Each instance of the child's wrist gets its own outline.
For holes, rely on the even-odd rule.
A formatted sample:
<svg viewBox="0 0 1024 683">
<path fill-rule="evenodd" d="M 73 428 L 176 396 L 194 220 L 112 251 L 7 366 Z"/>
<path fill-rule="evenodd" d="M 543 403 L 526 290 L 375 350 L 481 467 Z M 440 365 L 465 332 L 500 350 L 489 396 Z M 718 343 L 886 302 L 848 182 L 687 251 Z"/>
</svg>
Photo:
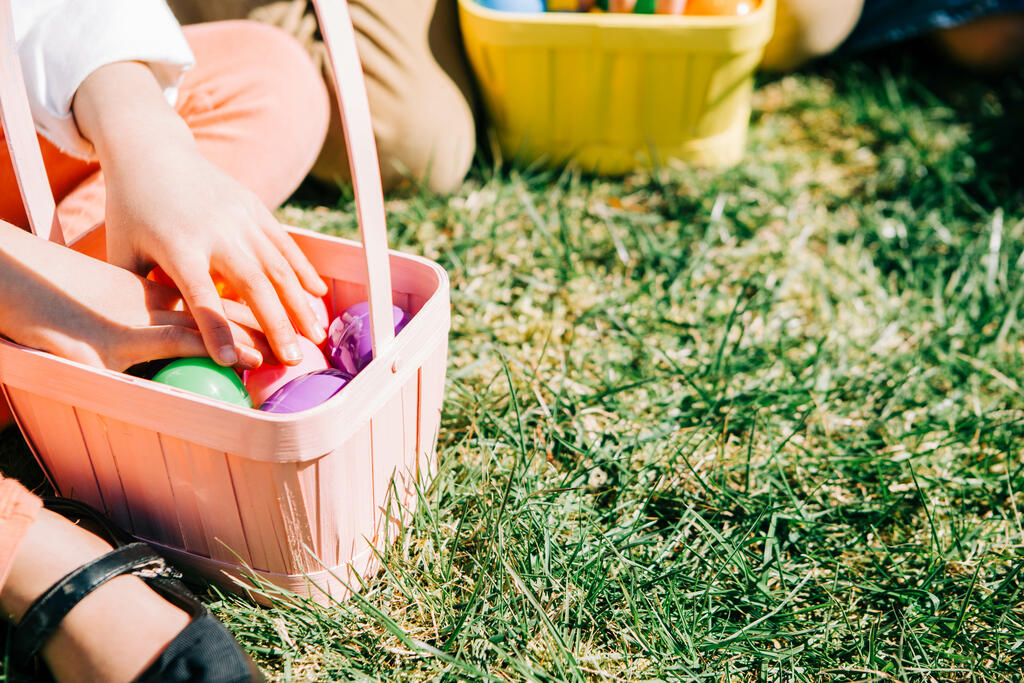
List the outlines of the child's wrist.
<svg viewBox="0 0 1024 683">
<path fill-rule="evenodd" d="M 117 169 L 107 168 L 112 164 L 119 165 L 126 160 L 147 155 L 154 146 L 194 147 L 194 139 L 188 126 L 167 103 L 160 87 L 148 66 L 138 62 L 118 62 L 101 67 L 89 75 L 79 87 L 72 104 L 72 111 L 81 134 L 94 145 L 105 172 Z"/>
</svg>

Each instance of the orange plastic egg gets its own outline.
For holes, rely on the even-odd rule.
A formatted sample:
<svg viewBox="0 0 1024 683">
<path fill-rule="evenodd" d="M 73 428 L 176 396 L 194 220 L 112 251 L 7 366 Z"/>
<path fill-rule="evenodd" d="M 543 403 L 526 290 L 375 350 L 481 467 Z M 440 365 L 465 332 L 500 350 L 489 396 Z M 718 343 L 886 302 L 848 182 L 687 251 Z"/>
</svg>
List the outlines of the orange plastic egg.
<svg viewBox="0 0 1024 683">
<path fill-rule="evenodd" d="M 147 275 L 147 279 L 169 287 L 177 288 L 173 280 L 159 266 L 155 266 Z"/>
<path fill-rule="evenodd" d="M 214 274 L 213 281 L 215 286 L 221 298 L 225 299 L 236 300 L 236 302 L 240 298 L 232 286 L 220 277 Z"/>
<path fill-rule="evenodd" d="M 237 292 L 224 280 L 219 275 L 213 274 L 212 277 L 214 284 L 220 297 L 226 299 L 239 300 Z M 150 280 L 170 287 L 177 288 L 176 284 L 166 273 L 161 267 L 156 266 L 148 273 L 147 278 Z"/>
<path fill-rule="evenodd" d="M 753 12 L 760 4 L 760 0 L 687 0 L 685 15 L 706 16 L 744 16 Z"/>
</svg>

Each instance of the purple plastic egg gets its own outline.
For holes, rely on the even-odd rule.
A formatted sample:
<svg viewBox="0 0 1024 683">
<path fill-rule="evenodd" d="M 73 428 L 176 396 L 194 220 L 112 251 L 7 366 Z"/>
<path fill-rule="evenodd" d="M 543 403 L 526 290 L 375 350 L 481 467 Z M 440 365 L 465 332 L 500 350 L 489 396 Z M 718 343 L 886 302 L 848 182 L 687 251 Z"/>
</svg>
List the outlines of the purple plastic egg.
<svg viewBox="0 0 1024 683">
<path fill-rule="evenodd" d="M 279 389 L 259 406 L 259 410 L 274 413 L 295 413 L 312 408 L 324 402 L 343 389 L 352 378 L 352 374 L 334 369 L 327 369 L 314 372 L 293 379 Z"/>
<path fill-rule="evenodd" d="M 370 327 L 369 302 L 361 302 L 351 306 L 333 320 L 329 328 L 326 346 L 326 356 L 335 368 L 348 372 L 355 375 L 372 361 L 372 340 Z M 411 318 L 403 309 L 393 305 L 393 317 L 396 335 L 404 328 Z"/>
</svg>

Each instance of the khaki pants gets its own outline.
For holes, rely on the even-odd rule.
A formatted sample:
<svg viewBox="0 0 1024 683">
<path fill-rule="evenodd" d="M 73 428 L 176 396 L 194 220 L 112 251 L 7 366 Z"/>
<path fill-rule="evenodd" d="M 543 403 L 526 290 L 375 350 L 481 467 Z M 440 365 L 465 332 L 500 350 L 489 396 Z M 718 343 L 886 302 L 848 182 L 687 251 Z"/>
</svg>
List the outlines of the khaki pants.
<svg viewBox="0 0 1024 683">
<path fill-rule="evenodd" d="M 461 45 L 455 0 L 350 0 L 350 9 L 357 36 L 357 49 L 362 60 L 385 188 L 392 188 L 409 177 L 437 192 L 450 192 L 461 183 L 473 158 L 476 140 L 471 80 Z M 326 56 L 310 3 L 304 0 L 169 0 L 169 4 L 182 24 L 231 19 L 246 18 L 278 26 L 299 39 L 317 64 L 326 69 Z M 324 147 L 312 172 L 315 177 L 330 182 L 349 182 L 348 164 L 341 124 L 335 106 Z"/>
</svg>

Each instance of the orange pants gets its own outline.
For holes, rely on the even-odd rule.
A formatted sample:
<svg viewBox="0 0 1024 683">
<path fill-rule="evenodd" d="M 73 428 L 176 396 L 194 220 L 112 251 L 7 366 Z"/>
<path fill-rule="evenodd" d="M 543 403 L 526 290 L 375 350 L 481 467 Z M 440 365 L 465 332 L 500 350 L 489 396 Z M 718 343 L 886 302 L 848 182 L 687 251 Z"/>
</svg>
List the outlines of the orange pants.
<svg viewBox="0 0 1024 683">
<path fill-rule="evenodd" d="M 270 207 L 276 207 L 295 190 L 316 160 L 325 138 L 329 119 L 329 99 L 321 74 L 298 41 L 277 28 L 251 21 L 225 21 L 186 27 L 184 32 L 196 58 L 196 66 L 185 74 L 178 96 L 177 111 L 188 124 L 203 155 L 258 195 Z M 104 220 L 105 184 L 98 162 L 71 158 L 40 137 L 44 161 L 67 241 L 76 241 Z M 0 145 L 0 219 L 25 228 L 28 224 L 5 143 Z M 10 419 L 5 399 L 0 394 L 0 430 Z"/>
</svg>

